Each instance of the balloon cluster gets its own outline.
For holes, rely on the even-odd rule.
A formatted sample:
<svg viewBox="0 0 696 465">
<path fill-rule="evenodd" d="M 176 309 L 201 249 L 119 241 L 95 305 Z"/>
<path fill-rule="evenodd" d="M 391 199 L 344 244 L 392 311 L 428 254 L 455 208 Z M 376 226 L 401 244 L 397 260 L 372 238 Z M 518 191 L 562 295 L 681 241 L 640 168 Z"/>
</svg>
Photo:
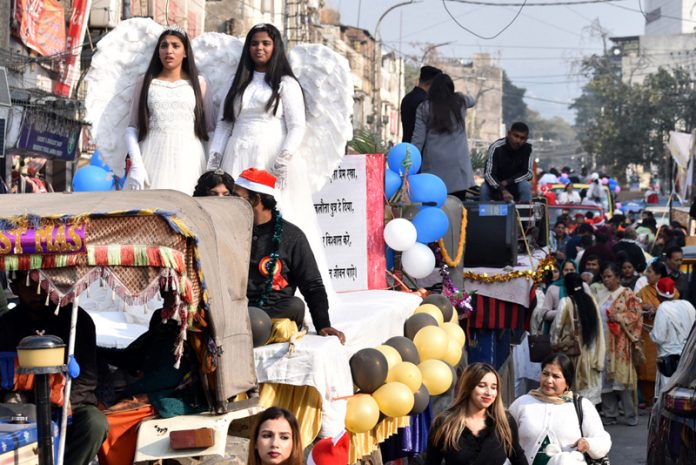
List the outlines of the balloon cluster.
<svg viewBox="0 0 696 465">
<path fill-rule="evenodd" d="M 419 414 L 427 408 L 431 395 L 438 395 L 448 391 L 454 380 L 453 366 L 457 364 L 461 358 L 465 340 L 464 332 L 457 322 L 457 315 L 448 299 L 440 294 L 427 296 L 404 325 L 404 336 L 392 337 L 379 347 L 360 350 L 351 357 L 350 364 L 353 380 L 359 392 L 348 400 L 345 422 L 346 429 L 354 433 L 364 433 L 375 427 L 380 418 L 380 413 L 388 417 L 395 417 Z"/>
<path fill-rule="evenodd" d="M 98 150 L 93 153 L 90 160 L 90 164 L 81 168 L 75 172 L 72 182 L 73 192 L 89 192 L 108 191 L 116 189 L 116 179 L 113 172 L 109 167 L 102 159 Z M 123 187 L 122 182 L 119 186 Z"/>
<path fill-rule="evenodd" d="M 416 174 L 421 166 L 422 159 L 419 149 L 410 143 L 400 143 L 393 147 L 387 155 L 388 168 L 385 173 L 385 195 L 391 200 L 399 191 L 405 191 L 409 202 L 419 206 L 419 210 L 411 221 L 403 218 L 395 218 L 388 222 L 383 233 L 385 241 L 391 250 L 403 252 L 401 260 L 403 270 L 412 278 L 424 278 L 432 272 L 435 266 L 435 257 L 432 251 L 426 244 L 435 242 L 444 236 L 450 225 L 446 214 L 441 208 L 447 197 L 447 188 L 443 181 L 437 176 L 428 173 Z"/>
</svg>

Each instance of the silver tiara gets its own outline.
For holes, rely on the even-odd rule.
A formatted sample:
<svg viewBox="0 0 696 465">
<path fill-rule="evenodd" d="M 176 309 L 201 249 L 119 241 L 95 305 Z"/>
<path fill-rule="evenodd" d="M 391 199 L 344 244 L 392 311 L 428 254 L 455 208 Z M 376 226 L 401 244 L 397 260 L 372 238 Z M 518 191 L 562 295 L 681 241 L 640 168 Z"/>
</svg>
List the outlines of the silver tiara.
<svg viewBox="0 0 696 465">
<path fill-rule="evenodd" d="M 173 31 L 183 35 L 186 35 L 186 31 L 182 27 L 177 24 L 170 24 L 165 27 L 165 31 Z"/>
</svg>

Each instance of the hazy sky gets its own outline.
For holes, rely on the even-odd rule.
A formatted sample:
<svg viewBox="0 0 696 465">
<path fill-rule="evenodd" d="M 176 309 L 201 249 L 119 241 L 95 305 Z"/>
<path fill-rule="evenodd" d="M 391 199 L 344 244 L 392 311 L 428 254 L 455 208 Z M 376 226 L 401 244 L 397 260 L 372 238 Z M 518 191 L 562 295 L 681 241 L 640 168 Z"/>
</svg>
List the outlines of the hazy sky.
<svg viewBox="0 0 696 465">
<path fill-rule="evenodd" d="M 582 56 L 602 51 L 602 39 L 591 31 L 590 27 L 596 19 L 609 32 L 609 36 L 627 36 L 644 34 L 644 19 L 639 9 L 645 5 L 636 0 L 581 4 L 579 0 L 528 0 L 529 4 L 548 3 L 541 6 L 526 5 L 511 25 L 494 39 L 478 38 L 464 27 L 485 38 L 495 35 L 514 19 L 520 6 L 502 6 L 524 0 L 481 0 L 495 5 L 478 5 L 449 0 L 446 4 L 452 15 L 463 27 L 458 26 L 446 11 L 442 0 L 421 0 L 420 2 L 395 9 L 384 17 L 379 33 L 386 46 L 399 50 L 400 35 L 402 53 L 420 59 L 427 45 L 454 42 L 437 48 L 438 53 L 445 56 L 469 59 L 475 52 L 489 52 L 508 74 L 516 86 L 527 88 L 527 105 L 546 117 L 561 116 L 572 122 L 575 116 L 566 103 L 579 96 L 583 82 L 577 75 L 578 63 Z M 373 33 L 378 18 L 391 6 L 404 0 L 328 0 L 327 5 L 341 12 L 341 23 L 362 27 Z M 576 3 L 573 5 L 558 5 L 558 3 Z"/>
</svg>

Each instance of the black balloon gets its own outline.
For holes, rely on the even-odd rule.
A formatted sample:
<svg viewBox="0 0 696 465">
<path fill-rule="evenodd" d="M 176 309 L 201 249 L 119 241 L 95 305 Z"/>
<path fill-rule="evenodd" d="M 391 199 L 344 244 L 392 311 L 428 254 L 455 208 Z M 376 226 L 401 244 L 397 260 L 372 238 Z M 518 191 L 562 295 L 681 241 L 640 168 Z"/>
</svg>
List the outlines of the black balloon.
<svg viewBox="0 0 696 465">
<path fill-rule="evenodd" d="M 427 389 L 423 383 L 418 391 L 414 395 L 414 405 L 412 409 L 409 413 L 409 415 L 414 415 L 419 414 L 426 410 L 429 404 L 430 399 L 430 395 Z"/>
<path fill-rule="evenodd" d="M 409 339 L 403 336 L 396 336 L 387 340 L 384 344 L 395 348 L 399 353 L 401 355 L 402 361 L 410 362 L 416 365 L 420 364 L 420 358 L 415 344 Z"/>
<path fill-rule="evenodd" d="M 388 363 L 386 358 L 378 349 L 366 348 L 355 353 L 350 359 L 349 363 L 354 384 L 364 393 L 372 393 L 384 384 L 388 373 Z"/>
<path fill-rule="evenodd" d="M 253 347 L 257 347 L 265 345 L 271 334 L 272 330 L 272 321 L 269 315 L 261 309 L 257 307 L 248 307 L 249 317 L 251 326 L 253 345 Z"/>
<path fill-rule="evenodd" d="M 434 305 L 440 309 L 443 315 L 445 323 L 451 320 L 453 312 L 453 307 L 450 301 L 447 297 L 442 294 L 431 294 L 426 296 L 421 303 L 421 305 L 426 304 L 430 304 Z"/>
<path fill-rule="evenodd" d="M 416 313 L 407 319 L 404 324 L 404 333 L 407 338 L 413 340 L 417 332 L 421 329 L 426 326 L 438 326 L 437 320 L 431 315 L 427 313 Z"/>
</svg>

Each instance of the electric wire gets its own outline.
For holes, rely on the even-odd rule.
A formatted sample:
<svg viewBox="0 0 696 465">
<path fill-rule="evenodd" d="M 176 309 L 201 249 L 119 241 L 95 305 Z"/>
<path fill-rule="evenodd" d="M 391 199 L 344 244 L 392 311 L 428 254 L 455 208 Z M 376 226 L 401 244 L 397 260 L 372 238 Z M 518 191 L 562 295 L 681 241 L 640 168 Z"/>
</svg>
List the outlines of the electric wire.
<svg viewBox="0 0 696 465">
<path fill-rule="evenodd" d="M 523 0 L 525 1 L 519 7 L 518 11 L 508 24 L 495 34 L 490 36 L 483 36 L 468 28 L 459 22 L 456 18 L 450 11 L 446 4 L 447 0 L 442 0 L 442 3 L 445 10 L 454 23 L 462 29 L 479 38 L 485 40 L 491 40 L 496 38 L 504 32 L 515 22 L 522 12 L 522 11 L 527 3 L 527 0 Z"/>
</svg>

